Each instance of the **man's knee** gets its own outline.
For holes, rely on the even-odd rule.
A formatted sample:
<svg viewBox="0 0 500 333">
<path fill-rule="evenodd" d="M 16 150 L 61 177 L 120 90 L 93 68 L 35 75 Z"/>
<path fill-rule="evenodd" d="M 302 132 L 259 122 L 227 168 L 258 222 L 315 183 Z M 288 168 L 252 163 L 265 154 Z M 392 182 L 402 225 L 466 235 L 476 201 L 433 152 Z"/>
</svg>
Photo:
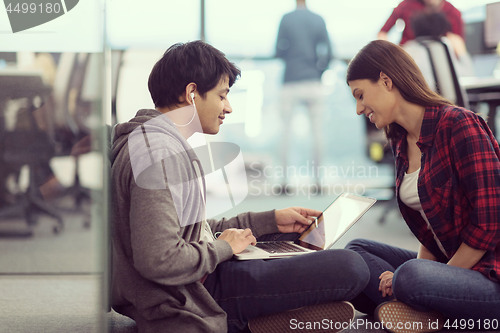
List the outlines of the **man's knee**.
<svg viewBox="0 0 500 333">
<path fill-rule="evenodd" d="M 362 291 L 366 286 L 368 284 L 370 272 L 363 258 L 357 253 L 351 250 L 343 249 L 335 249 L 337 250 L 325 251 L 331 258 L 329 260 L 332 264 L 331 268 L 335 274 L 340 275 L 344 280 L 350 284 L 352 297 L 354 297 Z"/>
<path fill-rule="evenodd" d="M 351 240 L 345 247 L 345 249 L 351 250 L 357 252 L 362 251 L 366 251 L 370 244 L 370 241 L 365 239 L 358 238 L 358 239 Z"/>
<path fill-rule="evenodd" d="M 347 271 L 351 270 L 350 273 L 356 281 L 355 285 L 353 288 L 354 297 L 363 291 L 367 285 L 369 281 L 370 275 L 370 271 L 364 259 L 357 253 L 353 251 L 349 250 L 342 250 L 345 251 L 345 256 L 349 262 L 346 266 Z"/>
</svg>

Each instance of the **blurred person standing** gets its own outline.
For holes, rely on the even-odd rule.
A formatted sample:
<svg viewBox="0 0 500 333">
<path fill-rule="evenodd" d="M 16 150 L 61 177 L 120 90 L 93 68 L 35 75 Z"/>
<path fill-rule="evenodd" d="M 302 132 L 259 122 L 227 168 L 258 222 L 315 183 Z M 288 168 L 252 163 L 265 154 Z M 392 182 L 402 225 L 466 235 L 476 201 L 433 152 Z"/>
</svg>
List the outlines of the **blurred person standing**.
<svg viewBox="0 0 500 333">
<path fill-rule="evenodd" d="M 292 134 L 289 129 L 293 111 L 296 106 L 301 104 L 307 107 L 310 115 L 311 130 L 314 138 L 313 159 L 312 167 L 321 165 L 322 142 L 322 115 L 325 104 L 325 95 L 321 82 L 321 76 L 327 68 L 332 57 L 332 49 L 325 22 L 322 17 L 308 9 L 306 5 L 306 0 L 296 0 L 296 9 L 284 15 L 281 20 L 276 43 L 276 57 L 280 58 L 285 62 L 284 83 L 281 94 L 282 116 L 285 128 L 282 138 L 282 161 L 284 169 L 287 171 L 289 143 Z M 283 190 L 287 190 L 288 177 L 285 171 L 283 183 Z M 316 188 L 320 191 L 320 180 L 317 172 L 313 172 L 316 178 Z"/>
<path fill-rule="evenodd" d="M 458 36 L 463 40 L 465 40 L 464 24 L 462 17 L 461 12 L 449 2 L 445 0 L 403 0 L 393 11 L 378 34 L 378 39 L 387 40 L 388 38 L 388 33 L 395 24 L 398 19 L 402 19 L 405 24 L 400 43 L 400 45 L 404 45 L 407 41 L 415 39 L 415 33 L 412 26 L 411 21 L 414 16 L 423 12 L 431 13 L 432 12 L 442 12 L 448 20 L 450 24 L 450 32 Z"/>
</svg>

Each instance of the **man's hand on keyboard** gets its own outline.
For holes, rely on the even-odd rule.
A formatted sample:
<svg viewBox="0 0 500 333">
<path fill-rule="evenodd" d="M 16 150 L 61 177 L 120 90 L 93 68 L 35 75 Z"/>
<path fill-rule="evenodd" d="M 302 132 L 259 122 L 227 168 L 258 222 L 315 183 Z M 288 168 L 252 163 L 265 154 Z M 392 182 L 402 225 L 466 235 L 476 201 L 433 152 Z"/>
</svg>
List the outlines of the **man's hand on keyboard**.
<svg viewBox="0 0 500 333">
<path fill-rule="evenodd" d="M 217 239 L 220 240 L 224 240 L 228 242 L 232 249 L 234 254 L 241 253 L 249 244 L 256 245 L 256 239 L 253 235 L 251 230 L 247 228 L 248 229 L 239 229 L 231 228 L 223 231 Z"/>
</svg>

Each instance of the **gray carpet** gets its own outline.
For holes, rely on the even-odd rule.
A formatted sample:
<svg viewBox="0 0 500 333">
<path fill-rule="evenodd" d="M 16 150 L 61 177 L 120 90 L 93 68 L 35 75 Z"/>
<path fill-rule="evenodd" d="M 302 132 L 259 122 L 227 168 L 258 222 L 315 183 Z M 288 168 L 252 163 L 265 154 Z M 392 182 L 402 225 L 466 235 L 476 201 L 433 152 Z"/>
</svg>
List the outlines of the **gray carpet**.
<svg viewBox="0 0 500 333">
<path fill-rule="evenodd" d="M 0 332 L 34 332 L 66 333 L 71 332 L 85 333 L 92 332 L 106 332 L 129 333 L 138 332 L 134 321 L 113 311 L 108 313 L 104 309 L 102 277 L 97 275 L 69 275 L 51 276 L 32 275 L 28 276 L 0 276 Z"/>
</svg>

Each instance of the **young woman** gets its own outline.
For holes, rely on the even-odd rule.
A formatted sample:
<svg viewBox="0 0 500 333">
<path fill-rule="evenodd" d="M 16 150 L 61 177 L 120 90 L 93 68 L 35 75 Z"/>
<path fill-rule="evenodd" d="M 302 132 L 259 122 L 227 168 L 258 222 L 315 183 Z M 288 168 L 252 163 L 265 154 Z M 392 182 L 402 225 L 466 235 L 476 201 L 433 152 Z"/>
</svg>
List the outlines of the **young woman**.
<svg viewBox="0 0 500 333">
<path fill-rule="evenodd" d="M 470 111 L 453 105 L 430 89 L 412 58 L 400 47 L 387 41 L 377 40 L 366 45 L 350 63 L 347 73 L 347 82 L 356 100 L 356 113 L 367 117 L 379 129 L 384 129 L 395 156 L 397 201 L 403 218 L 420 243 L 418 253 L 367 240 L 354 240 L 346 247 L 357 252 L 364 258 L 370 269 L 370 280 L 362 295 L 353 303 L 366 312 L 375 311 L 375 318 L 384 323 L 387 330 L 397 332 L 417 331 L 428 332 L 440 329 L 443 325 L 463 329 L 498 329 L 500 324 L 500 149 L 495 137 L 482 118 Z"/>
</svg>

